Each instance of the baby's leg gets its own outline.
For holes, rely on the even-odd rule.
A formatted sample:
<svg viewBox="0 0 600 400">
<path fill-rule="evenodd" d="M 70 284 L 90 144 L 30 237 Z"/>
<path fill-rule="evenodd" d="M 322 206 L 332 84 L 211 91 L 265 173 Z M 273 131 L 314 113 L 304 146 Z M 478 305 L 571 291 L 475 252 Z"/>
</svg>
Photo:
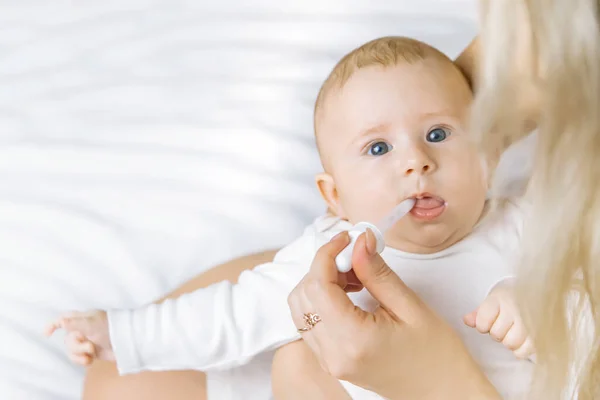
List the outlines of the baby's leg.
<svg viewBox="0 0 600 400">
<path fill-rule="evenodd" d="M 278 400 L 303 400 L 307 399 L 316 400 L 350 400 L 351 398 L 342 386 L 339 381 L 324 371 L 308 346 L 301 340 L 289 344 L 277 350 L 273 363 L 272 372 L 272 381 L 274 397 Z"/>
<path fill-rule="evenodd" d="M 189 400 L 206 400 L 206 378 L 203 373 L 196 371 L 143 372 L 138 374 L 119 376 L 114 363 L 102 361 L 96 361 L 88 370 L 84 386 L 83 400 L 113 400 L 117 399 L 138 400 L 162 400 L 166 399 Z M 276 251 L 268 251 L 237 259 L 209 270 L 186 283 L 166 298 L 173 298 L 223 280 L 235 282 L 242 271 L 272 260 Z"/>
</svg>

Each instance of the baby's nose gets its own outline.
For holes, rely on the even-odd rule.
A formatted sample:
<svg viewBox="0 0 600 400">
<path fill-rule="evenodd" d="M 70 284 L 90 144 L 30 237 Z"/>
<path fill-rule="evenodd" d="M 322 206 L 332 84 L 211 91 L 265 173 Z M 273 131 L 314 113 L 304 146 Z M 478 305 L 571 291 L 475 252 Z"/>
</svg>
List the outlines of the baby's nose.
<svg viewBox="0 0 600 400">
<path fill-rule="evenodd" d="M 420 175 L 424 175 L 433 173 L 437 167 L 433 157 L 428 148 L 421 143 L 407 143 L 405 150 L 402 156 L 404 163 L 403 167 L 405 176 Z"/>
<path fill-rule="evenodd" d="M 423 175 L 429 173 L 432 168 L 430 164 L 431 163 L 419 163 L 422 165 L 416 165 L 408 166 L 405 171 L 405 173 L 407 176 L 411 175 L 415 173 L 418 173 Z"/>
<path fill-rule="evenodd" d="M 430 174 L 434 172 L 436 168 L 435 162 L 424 154 L 421 154 L 417 156 L 410 158 L 407 162 L 405 166 L 404 172 L 405 176 L 419 175 L 425 175 Z"/>
</svg>

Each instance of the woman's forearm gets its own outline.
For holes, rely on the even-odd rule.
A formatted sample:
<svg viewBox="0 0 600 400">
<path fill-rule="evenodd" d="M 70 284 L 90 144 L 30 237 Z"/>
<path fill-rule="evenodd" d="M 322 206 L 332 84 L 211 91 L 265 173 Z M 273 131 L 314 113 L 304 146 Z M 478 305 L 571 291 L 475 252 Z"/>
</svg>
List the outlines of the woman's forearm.
<svg viewBox="0 0 600 400">
<path fill-rule="evenodd" d="M 457 400 L 502 400 L 502 397 L 496 389 L 487 378 L 478 365 L 475 365 L 473 372 L 467 379 L 469 379 L 467 388 L 462 393 L 458 392 L 454 397 Z"/>
<path fill-rule="evenodd" d="M 501 396 L 493 385 L 489 380 L 479 365 L 470 355 L 464 346 L 456 347 L 452 350 L 456 351 L 456 363 L 452 368 L 456 371 L 452 374 L 453 380 L 448 382 L 446 388 L 453 388 L 450 393 L 445 394 L 444 398 L 450 400 L 502 400 Z"/>
<path fill-rule="evenodd" d="M 473 358 L 462 342 L 460 344 L 453 346 L 452 351 L 455 354 L 448 358 L 456 360 L 452 367 L 453 373 L 444 375 L 449 378 L 447 382 L 443 382 L 448 390 L 444 393 L 436 394 L 443 397 L 430 397 L 433 399 L 443 398 L 449 400 L 502 400 L 502 397 L 487 377 L 478 363 Z"/>
<path fill-rule="evenodd" d="M 452 370 L 445 374 L 434 373 L 434 375 L 442 378 L 434 381 L 430 380 L 427 385 L 430 389 L 427 393 L 423 392 L 417 393 L 406 393 L 402 386 L 388 390 L 377 390 L 377 393 L 391 400 L 405 400 L 417 398 L 423 400 L 502 400 L 502 396 L 498 392 L 482 371 L 479 365 L 469 356 L 465 358 L 466 349 L 464 349 L 465 354 L 457 354 L 456 363 L 452 366 Z"/>
</svg>

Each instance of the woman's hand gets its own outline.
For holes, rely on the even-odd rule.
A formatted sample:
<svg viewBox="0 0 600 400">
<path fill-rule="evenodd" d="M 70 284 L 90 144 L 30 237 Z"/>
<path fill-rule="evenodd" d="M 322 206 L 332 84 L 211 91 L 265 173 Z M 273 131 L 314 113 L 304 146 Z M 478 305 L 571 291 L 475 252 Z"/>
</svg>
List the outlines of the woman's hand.
<svg viewBox="0 0 600 400">
<path fill-rule="evenodd" d="M 305 314 L 313 313 L 321 319 L 312 328 L 301 335 L 313 351 L 324 369 L 336 378 L 348 381 L 390 399 L 501 399 L 473 360 L 454 331 L 419 299 L 387 265 L 375 250 L 375 238 L 371 231 L 358 237 L 353 256 L 353 269 L 355 276 L 348 277 L 340 276 L 335 267 L 335 256 L 350 242 L 347 233 L 342 233 L 321 248 L 316 255 L 310 271 L 289 296 L 289 303 L 294 320 L 298 328 L 306 327 Z M 373 314 L 363 311 L 352 303 L 343 288 L 347 282 L 357 278 L 381 305 Z"/>
</svg>

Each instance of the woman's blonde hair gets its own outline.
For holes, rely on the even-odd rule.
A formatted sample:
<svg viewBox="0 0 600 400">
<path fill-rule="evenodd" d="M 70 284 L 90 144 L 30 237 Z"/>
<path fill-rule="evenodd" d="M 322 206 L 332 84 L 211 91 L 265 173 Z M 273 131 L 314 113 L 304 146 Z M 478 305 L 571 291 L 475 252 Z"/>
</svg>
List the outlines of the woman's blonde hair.
<svg viewBox="0 0 600 400">
<path fill-rule="evenodd" d="M 526 135 L 531 121 L 536 121 L 539 130 L 532 178 L 527 195 L 534 206 L 525 225 L 517 291 L 524 320 L 533 338 L 536 350 L 537 364 L 530 399 L 600 399 L 600 344 L 596 332 L 600 333 L 600 42 L 598 0 L 488 0 L 484 5 L 480 48 L 482 59 L 476 80 L 477 94 L 474 106 L 473 123 L 481 144 L 488 153 L 500 153 L 508 144 Z"/>
</svg>

